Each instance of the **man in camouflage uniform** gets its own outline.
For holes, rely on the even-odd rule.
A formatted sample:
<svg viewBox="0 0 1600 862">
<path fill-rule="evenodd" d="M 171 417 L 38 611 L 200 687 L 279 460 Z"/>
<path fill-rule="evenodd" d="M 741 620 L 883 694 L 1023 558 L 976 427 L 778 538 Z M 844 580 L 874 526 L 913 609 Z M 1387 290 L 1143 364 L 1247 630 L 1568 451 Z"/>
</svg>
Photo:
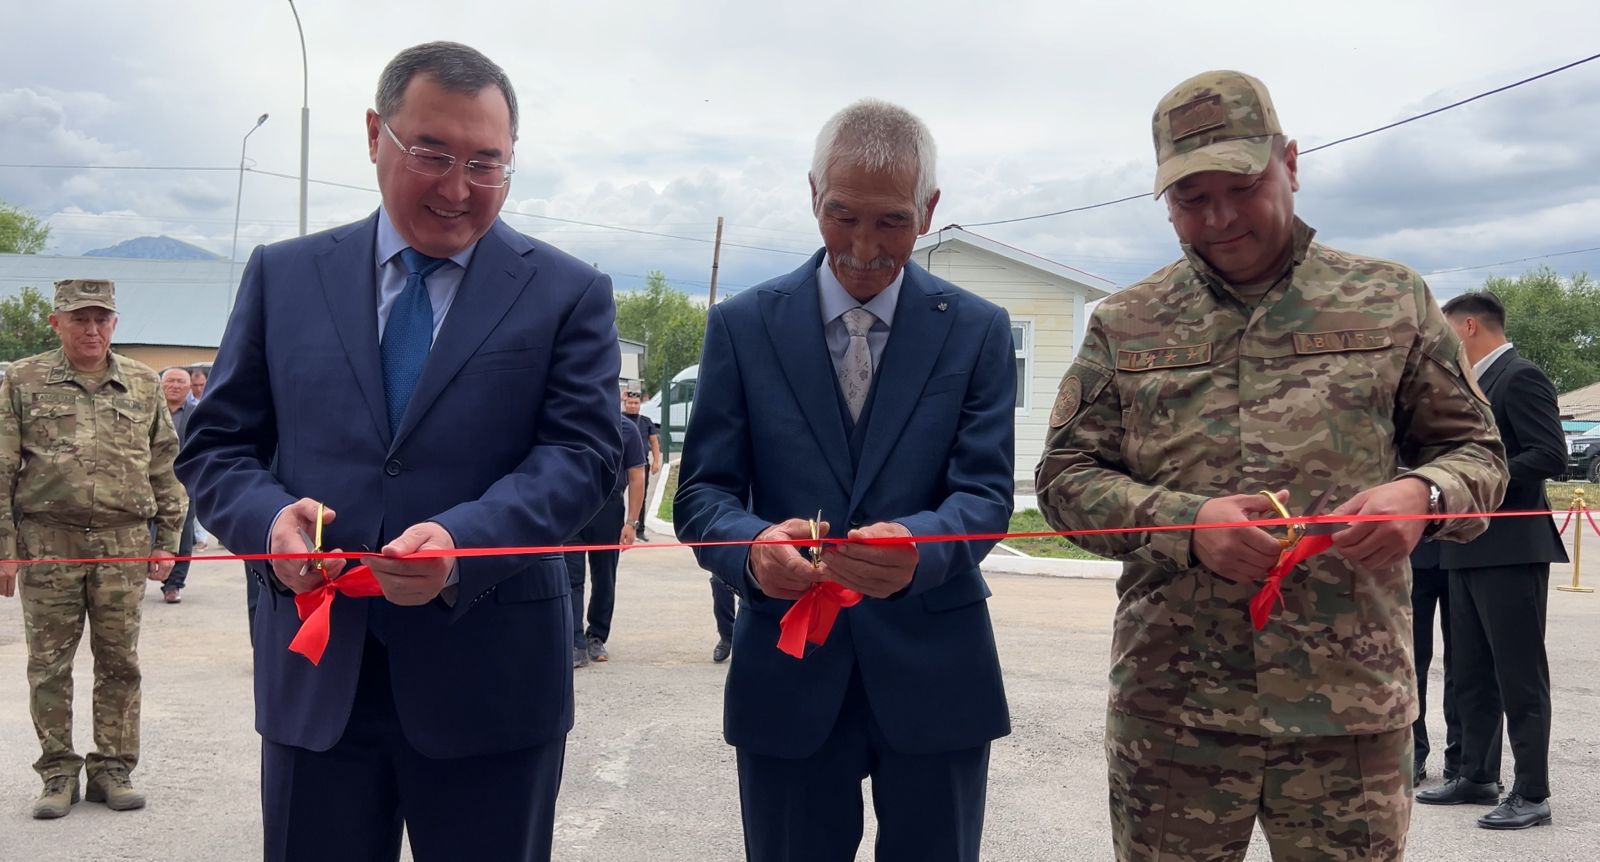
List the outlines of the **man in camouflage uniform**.
<svg viewBox="0 0 1600 862">
<path fill-rule="evenodd" d="M 110 281 L 70 280 L 57 282 L 51 322 L 62 348 L 15 362 L 0 385 L 0 560 L 61 558 L 170 557 L 178 546 L 187 498 L 172 469 L 179 444 L 153 369 L 109 350 L 116 323 L 114 287 Z M 145 800 L 129 780 L 139 755 L 140 673 L 136 652 L 145 580 L 165 580 L 172 562 L 141 564 L 30 564 L 0 563 L 0 595 L 11 596 L 20 578 L 27 647 L 31 713 L 43 753 L 33 766 L 44 780 L 44 791 L 32 810 L 36 819 L 62 817 L 79 798 L 79 768 L 87 767 L 86 798 L 119 811 L 142 807 Z M 93 734 L 97 749 L 85 759 L 74 752 L 72 736 L 73 663 L 87 614 L 94 660 Z M 156 526 L 153 552 L 151 522 Z"/>
<path fill-rule="evenodd" d="M 1404 266 L 1329 249 L 1293 213 L 1298 148 L 1283 136 L 1267 92 L 1258 80 L 1233 72 L 1209 72 L 1183 82 L 1154 111 L 1158 196 L 1163 194 L 1185 257 L 1099 304 L 1074 364 L 1062 381 L 1036 482 L 1042 511 L 1057 529 L 1237 522 L 1266 515 L 1272 505 L 1258 491 L 1284 491 L 1290 509 L 1301 511 L 1325 492 L 1343 515 L 1491 512 L 1504 494 L 1507 467 L 1487 404 L 1465 373 L 1460 346 L 1419 275 Z M 1396 859 L 1402 856 L 1411 803 L 1411 721 L 1417 716 L 1406 556 L 1426 529 L 1437 539 L 1463 541 L 1483 532 L 1485 520 L 1359 522 L 1336 533 L 1332 550 L 1299 567 L 1283 582 L 1284 601 L 1261 632 L 1253 631 L 1247 605 L 1282 551 L 1275 536 L 1255 527 L 1086 537 L 1079 544 L 1124 561 L 1115 622 L 1107 742 L 1115 848 L 1120 860 L 1242 859 L 1258 817 L 1276 859 Z"/>
</svg>

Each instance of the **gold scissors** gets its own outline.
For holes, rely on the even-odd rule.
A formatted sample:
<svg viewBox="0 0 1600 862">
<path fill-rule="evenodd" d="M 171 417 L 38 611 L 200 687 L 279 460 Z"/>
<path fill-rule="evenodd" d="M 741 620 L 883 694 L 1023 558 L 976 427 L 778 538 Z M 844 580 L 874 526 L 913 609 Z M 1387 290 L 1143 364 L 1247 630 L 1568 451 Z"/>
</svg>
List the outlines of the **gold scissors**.
<svg viewBox="0 0 1600 862">
<path fill-rule="evenodd" d="M 314 537 L 310 535 L 302 528 L 298 531 L 308 554 L 320 553 L 322 549 L 323 533 L 323 524 L 325 512 L 325 504 L 318 503 L 314 527 Z M 317 559 L 310 562 L 306 567 L 319 573 L 324 573 L 325 567 L 323 559 Z M 303 567 L 302 572 L 306 571 Z"/>
<path fill-rule="evenodd" d="M 1276 538 L 1282 549 L 1287 550 L 1296 546 L 1306 535 L 1315 535 L 1330 534 L 1346 528 L 1351 524 L 1342 522 L 1324 522 L 1312 524 L 1289 523 L 1284 526 L 1285 534 Z M 1301 517 L 1310 518 L 1320 516 L 1327 507 L 1331 499 L 1332 488 L 1323 490 Z M 1267 498 L 1279 517 L 1286 520 L 1294 518 L 1273 491 L 1260 491 L 1259 494 Z"/>
<path fill-rule="evenodd" d="M 809 548 L 811 552 L 811 562 L 814 570 L 819 569 L 822 560 L 823 544 L 820 528 L 822 513 L 820 509 L 815 518 L 809 520 L 809 525 L 813 547 Z"/>
</svg>

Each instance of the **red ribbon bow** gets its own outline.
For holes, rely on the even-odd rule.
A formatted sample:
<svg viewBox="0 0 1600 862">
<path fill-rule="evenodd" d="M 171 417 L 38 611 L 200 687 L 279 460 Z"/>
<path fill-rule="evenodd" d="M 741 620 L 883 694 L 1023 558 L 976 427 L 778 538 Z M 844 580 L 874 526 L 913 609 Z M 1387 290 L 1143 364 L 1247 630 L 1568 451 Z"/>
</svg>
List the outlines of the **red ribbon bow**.
<svg viewBox="0 0 1600 862">
<path fill-rule="evenodd" d="M 821 646 L 825 642 L 842 608 L 853 607 L 862 600 L 863 595 L 831 581 L 823 581 L 813 585 L 781 618 L 778 646 L 781 651 L 798 659 L 804 658 L 806 642 Z"/>
<path fill-rule="evenodd" d="M 1333 539 L 1332 534 L 1315 534 L 1305 537 L 1291 548 L 1285 551 L 1262 587 L 1250 601 L 1250 614 L 1254 630 L 1262 630 L 1275 606 L 1282 607 L 1281 580 L 1302 562 L 1323 552 L 1332 547 Z"/>
<path fill-rule="evenodd" d="M 290 651 L 303 655 L 314 665 L 319 664 L 329 640 L 331 607 L 336 595 L 341 594 L 356 598 L 380 596 L 383 591 L 368 566 L 357 566 L 347 571 L 337 578 L 325 581 L 318 588 L 295 596 L 295 604 L 302 624 L 289 646 Z"/>
</svg>

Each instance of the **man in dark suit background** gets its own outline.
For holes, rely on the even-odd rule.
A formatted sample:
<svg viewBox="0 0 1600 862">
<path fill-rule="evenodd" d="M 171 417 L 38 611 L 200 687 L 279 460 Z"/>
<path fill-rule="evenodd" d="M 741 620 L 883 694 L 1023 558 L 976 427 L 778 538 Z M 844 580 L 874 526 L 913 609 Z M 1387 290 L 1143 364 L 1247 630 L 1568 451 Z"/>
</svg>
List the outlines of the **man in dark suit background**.
<svg viewBox="0 0 1600 862">
<path fill-rule="evenodd" d="M 1488 530 L 1471 542 L 1441 548 L 1441 565 L 1450 571 L 1450 637 L 1457 705 L 1462 727 L 1461 775 L 1442 787 L 1417 794 L 1419 802 L 1430 804 L 1496 804 L 1497 808 L 1477 821 L 1485 829 L 1518 829 L 1550 822 L 1548 759 L 1551 713 L 1549 673 L 1544 640 L 1550 563 L 1568 561 L 1558 530 L 1549 517 L 1492 518 Z M 1505 310 L 1497 297 L 1486 291 L 1459 295 L 1441 308 L 1463 342 L 1476 379 L 1488 397 L 1507 452 L 1510 480 L 1501 511 L 1548 510 L 1545 481 L 1562 475 L 1567 462 L 1554 386 L 1538 367 L 1520 356 L 1505 335 Z M 1515 763 L 1515 783 L 1502 801 L 1498 796 L 1502 726 L 1509 736 Z"/>
<path fill-rule="evenodd" d="M 1442 707 L 1446 726 L 1446 736 L 1443 754 L 1443 779 L 1448 782 L 1456 778 L 1460 771 L 1460 726 L 1454 683 L 1451 677 L 1452 656 L 1449 586 L 1449 572 L 1440 566 L 1440 544 L 1432 541 L 1422 541 L 1411 554 L 1414 651 L 1416 669 L 1419 715 L 1413 724 L 1414 784 L 1420 784 L 1426 777 L 1426 762 L 1432 749 L 1427 727 L 1427 698 L 1428 676 L 1434 653 L 1434 623 L 1436 615 L 1442 629 L 1444 647 L 1441 660 L 1443 671 Z"/>
<path fill-rule="evenodd" d="M 807 517 L 821 508 L 824 533 L 855 538 L 999 532 L 1005 529 L 1012 509 L 1015 370 L 1008 315 L 1002 309 L 929 274 L 909 261 L 916 237 L 927 230 L 938 198 L 933 140 L 920 120 L 897 106 L 867 100 L 836 114 L 819 133 L 811 171 L 812 203 L 826 247 L 795 271 L 711 307 L 674 510 L 678 536 L 689 541 L 808 537 Z M 725 737 L 735 747 L 747 857 L 752 860 L 853 861 L 862 835 L 861 781 L 871 776 L 879 860 L 977 860 L 980 845 L 990 742 L 1010 729 L 980 563 L 994 542 L 974 541 L 890 546 L 830 545 L 816 566 L 789 546 L 698 548 L 698 562 L 742 597 L 725 697 Z M 779 619 L 809 588 L 827 581 L 862 593 L 862 603 L 843 610 L 826 642 L 800 660 L 778 651 Z"/>
<path fill-rule="evenodd" d="M 383 201 L 377 212 L 358 223 L 256 249 L 247 265 L 206 396 L 192 418 L 179 469 L 207 525 L 236 553 L 304 552 L 325 502 L 325 548 L 366 550 L 382 596 L 333 600 L 330 641 L 319 666 L 286 649 L 300 625 L 293 596 L 321 587 L 324 573 L 294 560 L 251 566 L 263 585 L 255 638 L 256 727 L 261 734 L 265 855 L 268 860 L 398 859 L 403 826 L 417 860 L 548 860 L 565 740 L 573 719 L 569 587 L 562 555 L 450 558 L 456 548 L 559 545 L 588 521 L 615 486 L 620 444 L 615 388 L 620 366 L 610 280 L 589 265 L 510 228 L 497 218 L 508 192 L 517 126 L 516 97 L 502 69 L 470 47 L 441 41 L 404 50 L 386 66 L 365 124 Z M 417 550 L 444 553 L 432 559 L 406 559 Z M 330 560 L 327 577 L 340 576 L 343 564 Z"/>
</svg>

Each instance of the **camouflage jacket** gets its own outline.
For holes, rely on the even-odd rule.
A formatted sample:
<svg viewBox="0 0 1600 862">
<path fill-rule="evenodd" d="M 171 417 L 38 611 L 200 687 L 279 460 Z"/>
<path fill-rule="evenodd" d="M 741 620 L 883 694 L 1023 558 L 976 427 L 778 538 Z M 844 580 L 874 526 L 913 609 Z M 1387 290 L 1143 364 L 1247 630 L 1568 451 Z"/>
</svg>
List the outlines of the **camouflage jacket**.
<svg viewBox="0 0 1600 862">
<path fill-rule="evenodd" d="M 1318 494 L 1331 489 L 1330 508 L 1401 474 L 1401 460 L 1441 489 L 1447 512 L 1492 512 L 1502 499 L 1507 479 L 1503 447 L 1458 342 L 1418 273 L 1394 263 L 1351 255 L 1312 242 L 1311 229 L 1297 220 L 1292 268 L 1251 307 L 1188 246 L 1184 258 L 1099 304 L 1081 349 L 1062 382 L 1036 478 L 1041 511 L 1057 529 L 1194 523 L 1199 507 L 1211 497 L 1288 488 L 1291 511 L 1303 511 Z M 1288 736 L 1364 734 L 1404 728 L 1417 716 L 1408 565 L 1383 574 L 1361 573 L 1333 551 L 1305 563 L 1284 580 L 1284 605 L 1260 633 L 1251 628 L 1247 605 L 1259 584 L 1234 584 L 1203 569 L 1191 555 L 1191 531 L 1084 537 L 1085 549 L 1124 561 L 1114 628 L 1111 707 L 1150 720 L 1245 734 Z M 1464 542 L 1485 530 L 1485 519 L 1459 519 L 1443 523 L 1436 538 Z"/>
<path fill-rule="evenodd" d="M 0 385 L 0 558 L 16 557 L 15 522 L 26 516 L 65 526 L 91 528 L 124 526 L 154 519 L 157 526 L 154 547 L 177 552 L 188 497 L 172 470 L 179 443 L 154 370 L 136 361 L 111 353 L 109 374 L 98 388 L 71 366 L 61 349 L 14 362 Z"/>
</svg>

